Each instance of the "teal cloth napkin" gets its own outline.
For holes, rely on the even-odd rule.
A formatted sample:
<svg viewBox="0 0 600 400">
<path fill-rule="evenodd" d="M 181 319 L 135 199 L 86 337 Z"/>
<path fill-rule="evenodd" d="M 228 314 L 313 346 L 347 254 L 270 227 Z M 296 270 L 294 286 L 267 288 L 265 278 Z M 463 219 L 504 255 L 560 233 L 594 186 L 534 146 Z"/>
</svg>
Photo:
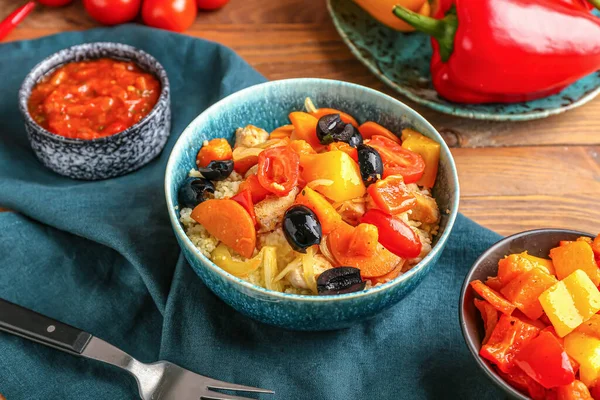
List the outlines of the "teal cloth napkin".
<svg viewBox="0 0 600 400">
<path fill-rule="evenodd" d="M 283 331 L 251 320 L 228 307 L 207 289 L 181 256 L 168 220 L 163 191 L 164 170 L 170 150 L 185 126 L 209 105 L 242 88 L 265 81 L 263 77 L 230 50 L 214 43 L 138 26 L 123 26 L 115 28 L 66 33 L 37 40 L 0 44 L 0 204 L 19 213 L 0 213 L 0 297 L 88 331 L 146 362 L 165 359 L 202 374 L 227 381 L 273 389 L 277 399 L 477 399 L 502 397 L 477 367 L 463 341 L 458 322 L 458 296 L 463 277 L 477 256 L 500 237 L 460 215 L 440 262 L 420 286 L 402 302 L 373 319 L 343 331 L 316 333 Z M 61 177 L 41 166 L 30 149 L 17 107 L 17 90 L 28 71 L 46 56 L 70 45 L 96 41 L 115 41 L 130 44 L 151 53 L 166 67 L 172 86 L 173 129 L 168 144 L 160 157 L 135 173 L 106 181 L 84 182 Z M 0 332 L 0 391 L 10 400 L 137 399 L 135 381 L 123 371 L 89 360 L 76 357 Z"/>
</svg>

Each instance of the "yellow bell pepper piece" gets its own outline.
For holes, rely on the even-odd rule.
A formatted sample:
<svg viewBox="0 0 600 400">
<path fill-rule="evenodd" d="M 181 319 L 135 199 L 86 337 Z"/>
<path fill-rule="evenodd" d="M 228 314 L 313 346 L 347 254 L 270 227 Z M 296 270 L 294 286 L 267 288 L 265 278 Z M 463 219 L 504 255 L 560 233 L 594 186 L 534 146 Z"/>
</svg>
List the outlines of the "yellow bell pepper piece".
<svg viewBox="0 0 600 400">
<path fill-rule="evenodd" d="M 414 31 L 414 28 L 393 15 L 392 10 L 395 5 L 400 5 L 409 9 L 422 15 L 428 16 L 432 15 L 432 8 L 428 0 L 354 0 L 356 4 L 357 4 L 366 11 L 374 18 L 389 27 L 398 31 L 407 32 Z"/>
<path fill-rule="evenodd" d="M 251 259 L 243 261 L 234 261 L 228 248 L 224 243 L 220 243 L 211 254 L 212 261 L 219 267 L 233 275 L 239 277 L 243 277 L 248 275 L 258 269 L 262 260 L 262 252 Z"/>
<path fill-rule="evenodd" d="M 402 132 L 402 147 L 413 152 L 420 154 L 425 162 L 425 169 L 423 175 L 417 184 L 426 188 L 430 188 L 434 186 L 437 176 L 439 164 L 441 145 L 437 142 L 411 129 L 404 129 Z"/>
<path fill-rule="evenodd" d="M 539 300 L 545 312 L 552 323 L 557 333 L 560 337 L 564 337 L 600 310 L 600 293 L 586 273 L 581 270 L 577 270 L 566 278 L 560 281 L 545 291 L 540 295 Z"/>
<path fill-rule="evenodd" d="M 576 270 L 584 270 L 596 286 L 600 285 L 600 270 L 596 264 L 593 251 L 591 245 L 584 241 L 575 241 L 559 247 L 554 248 L 549 252 L 554 265 L 558 279 L 561 280 Z"/>
<path fill-rule="evenodd" d="M 300 164 L 302 168 L 302 176 L 307 183 L 318 180 L 329 181 L 330 184 L 322 184 L 311 187 L 316 191 L 335 202 L 340 202 L 361 197 L 365 194 L 366 189 L 363 183 L 358 164 L 347 154 L 338 150 L 324 153 L 311 155 L 302 155 L 300 158 Z"/>
<path fill-rule="evenodd" d="M 564 348 L 568 355 L 577 361 L 580 365 L 579 373 L 580 379 L 586 386 L 590 387 L 594 385 L 600 375 L 600 339 L 592 337 L 580 332 L 573 332 L 565 337 L 564 344 Z"/>
</svg>

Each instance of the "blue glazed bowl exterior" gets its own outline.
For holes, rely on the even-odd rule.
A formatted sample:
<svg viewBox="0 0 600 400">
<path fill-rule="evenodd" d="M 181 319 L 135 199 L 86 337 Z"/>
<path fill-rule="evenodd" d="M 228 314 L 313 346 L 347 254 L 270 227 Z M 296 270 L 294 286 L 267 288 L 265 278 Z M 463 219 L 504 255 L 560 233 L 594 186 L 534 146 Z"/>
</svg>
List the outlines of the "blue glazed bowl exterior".
<svg viewBox="0 0 600 400">
<path fill-rule="evenodd" d="M 178 241 L 186 258 L 194 270 L 211 290 L 225 302 L 245 315 L 265 323 L 289 329 L 311 331 L 340 329 L 374 316 L 383 310 L 391 307 L 416 288 L 436 263 L 450 234 L 458 211 L 459 187 L 455 165 L 450 152 L 439 133 L 421 116 L 398 100 L 366 87 L 339 81 L 316 79 L 291 79 L 265 83 L 251 87 L 231 95 L 212 106 L 195 119 L 182 134 L 172 150 L 167 167 L 165 179 L 165 191 L 170 220 Z M 218 267 L 199 252 L 187 237 L 179 221 L 177 198 L 178 188 L 195 166 L 195 157 L 204 140 L 220 137 L 228 137 L 232 139 L 236 128 L 250 124 L 269 130 L 288 123 L 288 114 L 293 111 L 302 110 L 305 97 L 310 97 L 317 106 L 336 108 L 351 113 L 360 123 L 371 119 L 397 132 L 406 127 L 411 127 L 442 144 L 442 149 L 438 179 L 433 191 L 443 216 L 431 253 L 414 268 L 394 281 L 360 292 L 333 296 L 309 296 L 280 293 L 261 288 L 231 275 Z"/>
<path fill-rule="evenodd" d="M 159 155 L 166 144 L 171 128 L 170 88 L 166 71 L 156 59 L 147 53 L 125 44 L 105 42 L 97 42 L 78 45 L 60 51 L 50 56 L 41 62 L 26 76 L 19 93 L 19 107 L 23 117 L 29 142 L 37 158 L 47 167 L 57 173 L 74 179 L 95 180 L 111 178 L 137 170 Z M 64 64 L 99 58 L 113 58 L 131 61 L 158 78 L 161 84 L 161 93 L 157 102 L 149 114 L 132 126 L 114 135 L 91 140 L 72 139 L 54 134 L 38 125 L 29 114 L 28 101 L 32 90 L 42 78 Z"/>
</svg>

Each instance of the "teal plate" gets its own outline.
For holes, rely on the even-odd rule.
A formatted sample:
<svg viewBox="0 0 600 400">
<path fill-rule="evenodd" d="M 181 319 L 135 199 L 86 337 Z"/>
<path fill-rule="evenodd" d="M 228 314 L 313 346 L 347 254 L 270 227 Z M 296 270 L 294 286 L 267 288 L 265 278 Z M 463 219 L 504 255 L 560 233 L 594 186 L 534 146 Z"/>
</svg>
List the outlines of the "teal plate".
<svg viewBox="0 0 600 400">
<path fill-rule="evenodd" d="M 561 113 L 584 104 L 594 98 L 600 91 L 600 71 L 581 79 L 557 94 L 546 98 L 527 102 L 508 104 L 488 104 L 476 105 L 452 103 L 441 98 L 433 88 L 430 78 L 429 63 L 432 52 L 429 36 L 418 33 L 407 34 L 395 31 L 379 23 L 351 0 L 327 0 L 328 8 L 336 28 L 343 40 L 358 59 L 386 84 L 410 99 L 440 112 L 472 119 L 506 121 L 522 121 L 542 118 Z"/>
</svg>

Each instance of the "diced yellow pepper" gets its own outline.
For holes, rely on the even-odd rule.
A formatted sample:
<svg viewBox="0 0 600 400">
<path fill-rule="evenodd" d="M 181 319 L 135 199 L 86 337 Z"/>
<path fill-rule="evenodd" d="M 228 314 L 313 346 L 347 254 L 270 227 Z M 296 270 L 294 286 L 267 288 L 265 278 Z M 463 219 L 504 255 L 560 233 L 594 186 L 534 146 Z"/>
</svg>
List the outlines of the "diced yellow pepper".
<svg viewBox="0 0 600 400">
<path fill-rule="evenodd" d="M 591 279 L 595 286 L 600 285 L 600 270 L 596 264 L 593 251 L 591 245 L 584 241 L 575 241 L 559 247 L 554 248 L 549 252 L 554 265 L 558 279 L 561 280 L 576 270 L 583 270 Z"/>
<path fill-rule="evenodd" d="M 564 348 L 568 355 L 577 361 L 580 365 L 579 373 L 580 379 L 586 386 L 590 387 L 594 385 L 600 375 L 600 339 L 592 337 L 580 332 L 573 332 L 565 337 L 564 344 Z"/>
<path fill-rule="evenodd" d="M 426 188 L 430 188 L 434 186 L 438 171 L 440 157 L 441 145 L 437 142 L 411 129 L 404 129 L 402 132 L 402 147 L 414 152 L 420 154 L 425 162 L 425 169 L 423 175 L 417 184 Z"/>
<path fill-rule="evenodd" d="M 525 251 L 519 255 L 532 263 L 536 266 L 543 269 L 546 272 L 552 275 L 556 275 L 555 269 L 552 260 L 548 259 L 541 258 L 530 255 Z"/>
<path fill-rule="evenodd" d="M 340 202 L 361 197 L 365 194 L 366 189 L 361 176 L 358 164 L 347 154 L 338 150 L 324 153 L 311 155 L 303 155 L 299 158 L 302 169 L 302 176 L 307 183 L 318 180 L 326 181 L 330 181 L 329 184 L 321 184 L 311 188 L 335 202 Z"/>
<path fill-rule="evenodd" d="M 566 278 L 560 281 L 545 291 L 540 295 L 539 300 L 545 312 L 552 323 L 558 335 L 562 337 L 568 334 L 600 310 L 600 293 L 586 273 L 581 270 L 577 270 Z"/>
<path fill-rule="evenodd" d="M 594 314 L 589 320 L 581 324 L 575 331 L 600 339 L 600 314 Z"/>
</svg>

